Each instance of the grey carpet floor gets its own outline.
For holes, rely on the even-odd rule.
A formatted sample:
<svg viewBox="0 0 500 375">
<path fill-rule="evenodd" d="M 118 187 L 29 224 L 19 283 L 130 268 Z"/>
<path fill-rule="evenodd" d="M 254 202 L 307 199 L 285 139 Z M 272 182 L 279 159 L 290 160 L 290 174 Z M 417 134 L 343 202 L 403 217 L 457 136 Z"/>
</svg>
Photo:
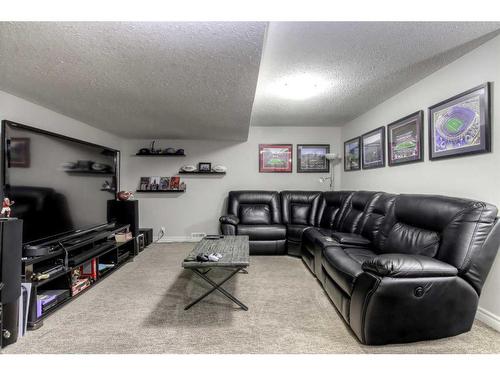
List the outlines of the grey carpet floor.
<svg viewBox="0 0 500 375">
<path fill-rule="evenodd" d="M 268 257 L 252 256 L 249 274 L 239 274 L 226 287 L 250 307 L 248 312 L 242 311 L 216 292 L 187 312 L 182 308 L 205 290 L 205 282 L 190 272 L 182 270 L 180 266 L 182 259 L 192 249 L 193 243 L 152 245 L 131 262 L 47 319 L 39 330 L 30 332 L 16 343 L 4 349 L 4 353 L 263 353 L 500 353 L 500 334 L 477 320 L 471 332 L 451 338 L 410 344 L 375 347 L 365 346 L 359 343 L 345 324 L 316 280 L 299 259 L 283 256 Z"/>
</svg>

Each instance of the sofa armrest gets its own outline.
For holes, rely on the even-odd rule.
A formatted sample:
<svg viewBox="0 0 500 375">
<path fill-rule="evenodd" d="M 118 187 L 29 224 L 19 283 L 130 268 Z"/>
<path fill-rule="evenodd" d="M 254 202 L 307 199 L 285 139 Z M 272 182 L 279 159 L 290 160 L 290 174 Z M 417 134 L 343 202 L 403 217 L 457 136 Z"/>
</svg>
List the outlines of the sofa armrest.
<svg viewBox="0 0 500 375">
<path fill-rule="evenodd" d="M 227 224 L 238 225 L 239 221 L 239 219 L 237 216 L 233 215 L 224 215 L 226 216 L 221 216 L 219 220 L 221 224 Z"/>
<path fill-rule="evenodd" d="M 340 244 L 346 245 L 365 246 L 369 245 L 372 243 L 368 239 L 358 234 L 352 233 L 332 232 L 330 236 L 333 239 Z"/>
<path fill-rule="evenodd" d="M 380 276 L 384 276 L 396 278 L 434 277 L 457 276 L 458 270 L 453 266 L 430 257 L 419 255 L 400 254 L 392 253 L 390 254 L 381 254 L 363 263 L 362 267 L 364 271 L 370 272 Z"/>
</svg>

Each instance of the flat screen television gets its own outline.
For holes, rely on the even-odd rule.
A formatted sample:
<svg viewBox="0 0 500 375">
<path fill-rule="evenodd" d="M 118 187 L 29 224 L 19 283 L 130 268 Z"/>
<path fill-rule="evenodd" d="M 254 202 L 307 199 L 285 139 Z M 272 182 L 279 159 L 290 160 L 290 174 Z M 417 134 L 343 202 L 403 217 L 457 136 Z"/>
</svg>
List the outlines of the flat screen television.
<svg viewBox="0 0 500 375">
<path fill-rule="evenodd" d="M 107 201 L 114 198 L 119 178 L 119 151 L 106 147 L 56 134 L 24 125 L 5 120 L 2 123 L 2 183 L 3 197 L 7 197 L 15 203 L 11 206 L 11 216 L 23 219 L 23 244 L 32 243 L 36 241 L 87 229 L 107 223 Z"/>
</svg>

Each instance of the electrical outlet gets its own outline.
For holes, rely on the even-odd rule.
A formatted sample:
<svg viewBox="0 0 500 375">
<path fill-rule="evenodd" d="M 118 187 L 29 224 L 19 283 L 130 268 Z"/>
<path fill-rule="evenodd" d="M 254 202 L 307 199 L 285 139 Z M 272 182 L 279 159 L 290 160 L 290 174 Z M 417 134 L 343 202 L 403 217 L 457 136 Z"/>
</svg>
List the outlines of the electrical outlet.
<svg viewBox="0 0 500 375">
<path fill-rule="evenodd" d="M 206 236 L 206 233 L 198 232 L 193 232 L 195 233 L 191 233 L 191 237 L 194 238 L 202 238 Z"/>
</svg>

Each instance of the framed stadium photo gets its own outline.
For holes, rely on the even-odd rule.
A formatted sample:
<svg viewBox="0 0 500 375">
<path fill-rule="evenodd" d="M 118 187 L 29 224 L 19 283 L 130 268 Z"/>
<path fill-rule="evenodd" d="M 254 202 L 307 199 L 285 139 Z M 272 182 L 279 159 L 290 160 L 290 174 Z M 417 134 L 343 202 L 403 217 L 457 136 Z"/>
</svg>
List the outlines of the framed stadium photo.
<svg viewBox="0 0 500 375">
<path fill-rule="evenodd" d="M 362 168 L 367 169 L 380 168 L 385 166 L 385 126 L 383 126 L 362 135 L 361 138 L 362 162 Z"/>
<path fill-rule="evenodd" d="M 388 151 L 388 162 L 389 166 L 394 166 L 409 163 L 423 161 L 423 111 L 419 111 L 414 113 L 387 125 Z"/>
<path fill-rule="evenodd" d="M 491 117 L 490 90 L 492 85 L 488 82 L 437 104 L 429 107 L 429 156 L 430 160 L 490 152 L 492 143 L 490 139 L 491 127 L 490 121 Z"/>
<path fill-rule="evenodd" d="M 357 137 L 344 142 L 344 171 L 353 171 L 360 170 L 361 166 L 360 161 L 360 137 Z"/>
<path fill-rule="evenodd" d="M 292 173 L 292 164 L 293 148 L 292 144 L 259 144 L 259 173 Z"/>
<path fill-rule="evenodd" d="M 330 144 L 297 144 L 297 173 L 330 173 L 330 167 L 329 162 L 326 158 L 326 154 L 328 154 L 330 149 Z"/>
</svg>

